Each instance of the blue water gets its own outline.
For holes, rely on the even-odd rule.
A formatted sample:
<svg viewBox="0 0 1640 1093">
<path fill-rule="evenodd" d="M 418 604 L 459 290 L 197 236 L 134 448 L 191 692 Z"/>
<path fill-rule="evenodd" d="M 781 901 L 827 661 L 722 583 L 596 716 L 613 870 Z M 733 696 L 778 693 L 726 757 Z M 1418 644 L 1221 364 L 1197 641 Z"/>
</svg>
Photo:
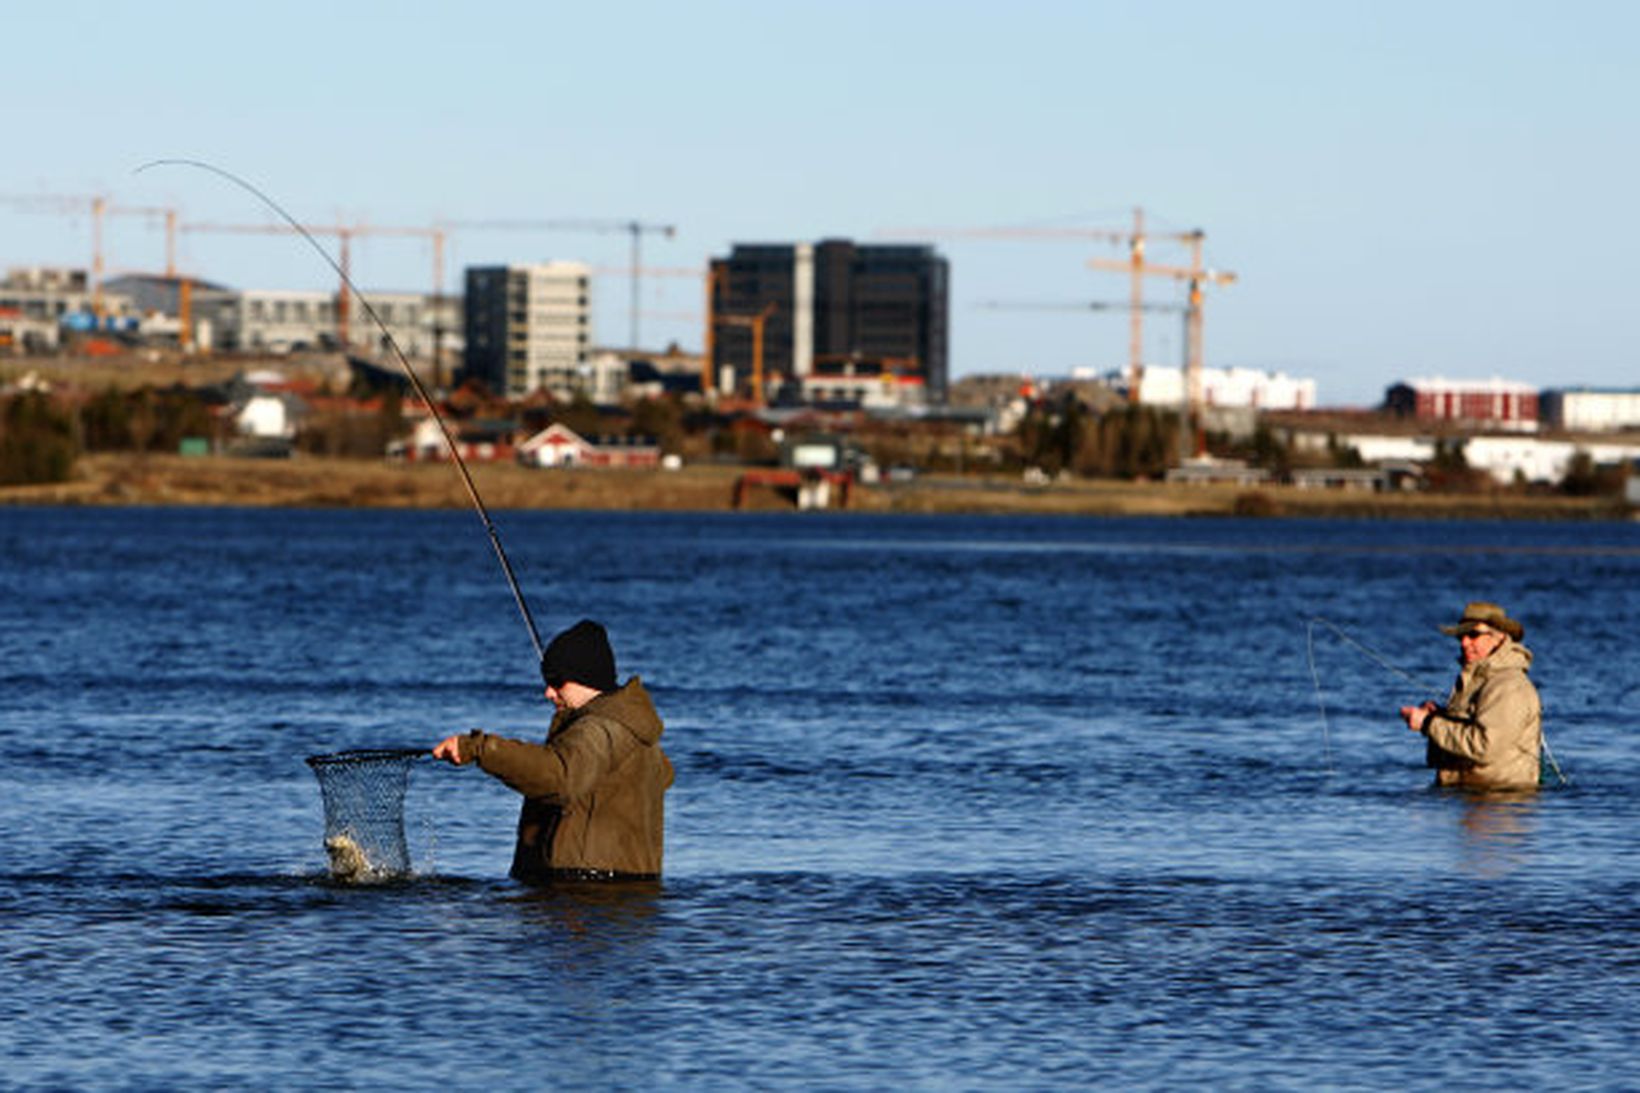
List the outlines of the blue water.
<svg viewBox="0 0 1640 1093">
<path fill-rule="evenodd" d="M 1640 525 L 499 513 L 496 520 L 544 633 L 591 614 L 609 624 L 624 673 L 639 672 L 656 696 L 679 779 L 668 800 L 666 879 L 659 892 L 532 892 L 506 879 L 516 798 L 480 772 L 419 764 L 406 809 L 415 876 L 401 884 L 349 888 L 326 879 L 319 791 L 304 756 L 349 748 L 427 744 L 472 726 L 538 738 L 547 720 L 527 635 L 477 521 L 469 512 L 0 509 L 0 1085 L 9 1088 L 485 1088 L 802 1087 L 1631 1088 L 1640 1085 L 1636 729 L 1640 722 Z M 1456 650 L 1434 630 L 1474 598 L 1499 599 L 1527 624 L 1553 752 L 1571 781 L 1520 802 L 1432 791 L 1419 744 L 1393 711 L 1444 689 Z M 1418 684 L 1308 620 L 1322 615 Z"/>
</svg>

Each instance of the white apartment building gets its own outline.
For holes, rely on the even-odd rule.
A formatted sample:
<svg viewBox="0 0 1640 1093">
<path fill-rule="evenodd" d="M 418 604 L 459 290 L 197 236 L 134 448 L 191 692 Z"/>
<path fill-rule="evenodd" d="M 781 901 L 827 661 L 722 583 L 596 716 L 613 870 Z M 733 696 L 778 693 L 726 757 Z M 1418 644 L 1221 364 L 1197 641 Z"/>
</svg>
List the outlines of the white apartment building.
<svg viewBox="0 0 1640 1093">
<path fill-rule="evenodd" d="M 313 349 L 331 349 L 341 346 L 342 332 L 334 293 L 320 290 L 249 289 L 242 291 L 207 291 L 195 293 L 192 308 L 196 339 L 229 351 L 280 353 Z M 366 302 L 407 357 L 430 357 L 437 338 L 447 351 L 459 333 L 461 301 L 456 297 L 433 297 L 424 293 L 365 292 L 363 300 L 350 294 L 346 332 L 347 350 L 373 356 L 388 351 L 382 331 L 366 310 Z"/>
<path fill-rule="evenodd" d="M 628 385 L 630 366 L 627 360 L 616 352 L 606 350 L 591 354 L 582 372 L 583 380 L 582 390 L 592 402 L 603 405 L 609 405 L 619 402 Z"/>
<path fill-rule="evenodd" d="M 476 267 L 466 269 L 464 376 L 484 382 L 493 393 L 515 399 L 543 389 L 560 398 L 570 398 L 579 392 L 592 397 L 590 268 L 581 262 L 555 261 L 542 264 Z"/>
<path fill-rule="evenodd" d="M 1640 428 L 1640 389 L 1584 388 L 1546 390 L 1541 397 L 1541 414 L 1551 427 L 1568 432 L 1604 432 Z"/>
<path fill-rule="evenodd" d="M 1464 445 L 1465 460 L 1470 467 L 1488 472 L 1497 481 L 1508 485 L 1518 477 L 1530 482 L 1557 482 L 1564 477 L 1574 456 L 1580 451 L 1585 453 L 1598 465 L 1632 461 L 1640 457 L 1640 445 L 1624 444 L 1579 444 L 1566 441 L 1549 441 L 1538 438 L 1489 435 L 1469 438 Z"/>
<path fill-rule="evenodd" d="M 1221 368 L 1203 367 L 1200 378 L 1202 403 L 1207 406 L 1245 408 L 1264 410 L 1312 410 L 1316 404 L 1316 380 L 1291 377 L 1283 373 L 1236 367 Z M 1149 365 L 1144 368 L 1140 385 L 1140 402 L 1145 405 L 1180 406 L 1186 401 L 1186 377 L 1182 367 Z M 1109 379 L 1113 385 L 1125 389 L 1127 381 L 1126 373 L 1111 373 Z"/>
</svg>

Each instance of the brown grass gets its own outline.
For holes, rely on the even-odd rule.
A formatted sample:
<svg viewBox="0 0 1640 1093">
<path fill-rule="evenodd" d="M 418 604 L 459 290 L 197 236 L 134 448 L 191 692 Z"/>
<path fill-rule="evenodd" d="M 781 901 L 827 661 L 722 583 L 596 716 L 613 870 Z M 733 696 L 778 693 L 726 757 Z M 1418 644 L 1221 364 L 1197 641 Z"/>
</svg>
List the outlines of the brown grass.
<svg viewBox="0 0 1640 1093">
<path fill-rule="evenodd" d="M 1029 486 L 1014 478 L 929 476 L 907 483 L 855 487 L 848 506 L 853 511 L 934 514 L 944 513 L 1127 516 L 1262 516 L 1585 519 L 1622 518 L 1628 511 L 1612 500 L 1520 495 L 1503 491 L 1474 495 L 1384 494 L 1262 486 L 1255 499 L 1239 487 L 1090 480 Z M 471 503 L 457 471 L 448 463 L 414 464 L 300 455 L 290 459 L 97 454 L 79 460 L 74 480 L 63 484 L 0 488 L 0 504 L 249 506 L 377 508 L 462 508 Z M 677 471 L 605 469 L 537 470 L 511 465 L 473 465 L 473 483 L 490 509 L 730 510 L 740 467 L 693 464 Z M 761 487 L 747 492 L 745 509 L 791 512 L 791 498 Z"/>
</svg>

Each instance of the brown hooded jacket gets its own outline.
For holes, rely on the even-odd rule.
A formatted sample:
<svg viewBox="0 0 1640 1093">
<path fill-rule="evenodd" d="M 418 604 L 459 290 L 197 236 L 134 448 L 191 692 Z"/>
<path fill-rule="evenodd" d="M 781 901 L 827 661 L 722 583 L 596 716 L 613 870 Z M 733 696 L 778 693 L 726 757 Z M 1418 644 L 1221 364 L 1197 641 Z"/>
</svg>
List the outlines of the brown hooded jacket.
<svg viewBox="0 0 1640 1093">
<path fill-rule="evenodd" d="M 1540 698 L 1527 673 L 1533 658 L 1527 647 L 1507 637 L 1497 649 L 1481 661 L 1463 667 L 1445 706 L 1432 712 L 1422 729 L 1429 740 L 1426 763 L 1435 769 L 1437 784 L 1484 788 L 1527 788 L 1539 785 L 1542 742 Z"/>
<path fill-rule="evenodd" d="M 663 848 L 663 797 L 674 776 L 672 765 L 658 744 L 664 728 L 641 681 L 634 676 L 619 690 L 603 693 L 577 709 L 560 710 L 553 719 L 545 743 L 528 743 L 475 730 L 459 740 L 462 762 L 472 761 L 524 796 L 511 874 L 532 884 L 558 877 L 620 878 L 657 877 L 661 871 Z"/>
</svg>

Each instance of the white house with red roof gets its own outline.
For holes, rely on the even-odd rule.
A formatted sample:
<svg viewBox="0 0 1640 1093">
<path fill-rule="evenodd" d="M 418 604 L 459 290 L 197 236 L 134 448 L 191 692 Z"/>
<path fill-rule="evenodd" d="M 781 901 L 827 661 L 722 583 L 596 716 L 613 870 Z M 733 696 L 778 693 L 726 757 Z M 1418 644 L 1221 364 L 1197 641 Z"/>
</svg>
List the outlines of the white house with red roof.
<svg viewBox="0 0 1640 1093">
<path fill-rule="evenodd" d="M 656 467 L 660 459 L 659 447 L 650 438 L 632 437 L 604 437 L 595 442 L 589 441 L 562 424 L 555 423 L 518 444 L 517 455 L 519 462 L 531 467 Z"/>
</svg>

